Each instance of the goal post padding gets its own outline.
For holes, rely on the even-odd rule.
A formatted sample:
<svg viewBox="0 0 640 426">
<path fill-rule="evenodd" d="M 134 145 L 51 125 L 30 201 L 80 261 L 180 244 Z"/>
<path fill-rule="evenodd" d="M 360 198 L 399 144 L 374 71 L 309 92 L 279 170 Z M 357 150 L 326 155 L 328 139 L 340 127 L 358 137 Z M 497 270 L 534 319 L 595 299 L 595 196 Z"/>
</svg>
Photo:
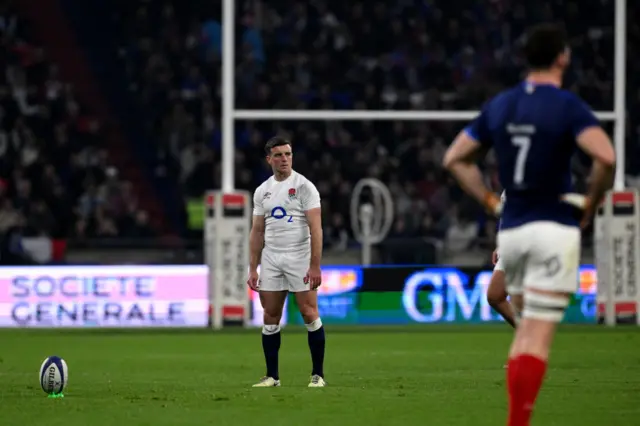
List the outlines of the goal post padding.
<svg viewBox="0 0 640 426">
<path fill-rule="evenodd" d="M 638 267 L 640 263 L 640 197 L 638 191 L 634 189 L 627 189 L 623 191 L 609 191 L 596 214 L 594 226 L 594 243 L 598 284 L 596 297 L 598 322 L 612 326 L 618 324 L 635 324 L 640 325 L 640 301 Z"/>
<path fill-rule="evenodd" d="M 206 191 L 205 200 L 206 214 L 204 228 L 204 252 L 205 262 L 209 270 L 210 325 L 215 329 L 220 329 L 225 326 L 236 325 L 245 326 L 249 324 L 250 316 L 249 294 L 246 283 L 249 260 L 249 237 L 251 222 L 252 203 L 250 193 L 246 191 L 235 191 L 231 193 L 224 193 L 220 191 Z"/>
</svg>

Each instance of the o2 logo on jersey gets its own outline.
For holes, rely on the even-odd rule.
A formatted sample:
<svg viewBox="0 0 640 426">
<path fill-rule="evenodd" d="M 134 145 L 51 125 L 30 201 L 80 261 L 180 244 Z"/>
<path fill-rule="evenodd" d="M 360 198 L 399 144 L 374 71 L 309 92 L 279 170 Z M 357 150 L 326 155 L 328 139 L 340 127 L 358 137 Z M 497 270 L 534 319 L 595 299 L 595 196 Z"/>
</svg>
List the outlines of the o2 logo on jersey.
<svg viewBox="0 0 640 426">
<path fill-rule="evenodd" d="M 287 217 L 288 216 L 287 222 L 293 222 L 293 218 L 292 215 L 288 215 L 286 211 L 283 207 L 277 206 L 278 207 L 274 207 L 271 211 L 271 217 L 275 218 L 276 219 L 282 219 Z"/>
</svg>

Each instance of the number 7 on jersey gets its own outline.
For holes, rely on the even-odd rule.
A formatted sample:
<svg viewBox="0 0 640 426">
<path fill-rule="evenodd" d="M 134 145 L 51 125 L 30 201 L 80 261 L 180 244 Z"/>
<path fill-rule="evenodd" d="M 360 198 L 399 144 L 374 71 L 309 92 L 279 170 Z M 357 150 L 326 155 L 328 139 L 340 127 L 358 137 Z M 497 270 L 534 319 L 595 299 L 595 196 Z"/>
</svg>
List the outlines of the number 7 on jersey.
<svg viewBox="0 0 640 426">
<path fill-rule="evenodd" d="M 531 143 L 531 138 L 528 136 L 519 135 L 521 136 L 513 136 L 511 140 L 513 145 L 518 148 L 518 150 L 515 163 L 513 180 L 514 184 L 519 185 L 523 183 L 524 179 L 526 162 Z"/>
</svg>

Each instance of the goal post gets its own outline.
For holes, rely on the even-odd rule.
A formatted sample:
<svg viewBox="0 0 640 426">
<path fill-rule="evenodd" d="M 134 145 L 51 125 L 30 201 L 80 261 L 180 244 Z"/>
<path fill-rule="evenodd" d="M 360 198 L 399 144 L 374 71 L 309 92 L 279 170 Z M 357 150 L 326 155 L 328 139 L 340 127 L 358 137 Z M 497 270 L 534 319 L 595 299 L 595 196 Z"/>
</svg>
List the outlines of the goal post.
<svg viewBox="0 0 640 426">
<path fill-rule="evenodd" d="M 236 194 L 234 178 L 235 173 L 234 162 L 235 145 L 234 136 L 234 125 L 237 120 L 264 120 L 283 121 L 288 120 L 327 121 L 469 121 L 478 115 L 478 111 L 445 111 L 353 110 L 247 110 L 235 108 L 234 76 L 235 18 L 235 0 L 223 0 L 222 81 L 223 92 L 222 113 L 222 194 Z M 595 111 L 597 119 L 614 123 L 614 139 L 617 162 L 614 187 L 615 192 L 625 192 L 625 132 L 626 118 L 625 103 L 626 81 L 626 0 L 616 0 L 614 29 L 615 33 L 614 84 L 614 111 Z M 611 272 L 611 268 L 604 268 L 598 271 L 598 300 L 611 309 L 615 309 L 615 303 L 603 303 L 607 300 L 614 301 L 613 287 L 607 283 L 612 282 L 612 277 L 602 275 Z M 228 289 L 217 287 L 235 285 L 229 282 L 212 280 L 212 307 L 221 302 L 215 300 L 215 295 L 224 294 Z M 206 257 L 211 276 L 217 276 L 216 265 L 220 265 L 223 260 L 219 253 Z M 613 236 L 609 230 L 613 227 L 603 225 L 598 232 L 599 241 L 603 241 L 611 247 Z M 607 315 L 606 325 L 615 325 L 615 311 Z M 248 266 L 248 253 L 235 260 L 246 259 L 247 263 L 238 268 L 246 270 Z M 597 221 L 610 220 L 608 215 L 599 215 Z M 205 237 L 205 245 L 214 243 L 214 239 Z M 638 229 L 637 225 L 633 240 L 638 242 Z M 216 222 L 224 228 L 225 217 Z M 248 295 L 245 291 L 245 304 L 249 305 Z M 613 200 L 614 196 L 608 196 L 606 200 Z M 248 250 L 247 243 L 242 250 Z M 222 326 L 218 319 L 215 324 Z"/>
<path fill-rule="evenodd" d="M 417 111 L 389 110 L 317 110 L 235 110 L 233 114 L 234 120 L 249 120 L 258 121 L 281 120 L 330 121 L 465 121 L 474 119 L 481 111 L 434 110 Z M 595 114 L 598 119 L 604 121 L 617 122 L 617 112 L 601 111 L 596 111 Z"/>
</svg>

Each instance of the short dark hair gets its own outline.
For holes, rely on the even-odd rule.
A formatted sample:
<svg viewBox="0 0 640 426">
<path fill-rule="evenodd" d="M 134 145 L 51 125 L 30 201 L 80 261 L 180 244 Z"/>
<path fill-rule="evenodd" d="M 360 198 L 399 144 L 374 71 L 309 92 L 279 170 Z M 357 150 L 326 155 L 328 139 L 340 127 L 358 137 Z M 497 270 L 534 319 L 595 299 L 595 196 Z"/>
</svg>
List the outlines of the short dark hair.
<svg viewBox="0 0 640 426">
<path fill-rule="evenodd" d="M 563 53 L 568 46 L 568 36 L 563 26 L 557 24 L 545 23 L 536 26 L 530 29 L 526 38 L 524 49 L 524 53 L 529 66 L 532 70 L 542 70 L 551 68 L 559 55 Z"/>
<path fill-rule="evenodd" d="M 266 144 L 265 145 L 265 153 L 266 155 L 270 155 L 273 148 L 278 146 L 291 145 L 292 145 L 291 141 L 283 137 L 279 136 L 275 136 L 268 140 Z"/>
</svg>

